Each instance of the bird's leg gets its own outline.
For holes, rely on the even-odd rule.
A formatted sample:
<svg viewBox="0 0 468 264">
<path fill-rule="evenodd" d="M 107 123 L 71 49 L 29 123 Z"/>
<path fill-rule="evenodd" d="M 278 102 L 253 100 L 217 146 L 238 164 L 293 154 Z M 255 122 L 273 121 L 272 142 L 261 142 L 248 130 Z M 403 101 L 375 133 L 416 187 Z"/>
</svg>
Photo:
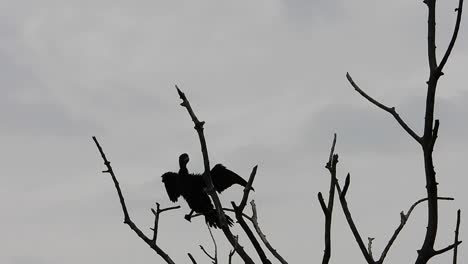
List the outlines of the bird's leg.
<svg viewBox="0 0 468 264">
<path fill-rule="evenodd" d="M 194 210 L 190 210 L 192 211 L 190 213 L 185 215 L 184 217 L 187 221 L 191 222 L 191 219 L 194 212 Z"/>
</svg>

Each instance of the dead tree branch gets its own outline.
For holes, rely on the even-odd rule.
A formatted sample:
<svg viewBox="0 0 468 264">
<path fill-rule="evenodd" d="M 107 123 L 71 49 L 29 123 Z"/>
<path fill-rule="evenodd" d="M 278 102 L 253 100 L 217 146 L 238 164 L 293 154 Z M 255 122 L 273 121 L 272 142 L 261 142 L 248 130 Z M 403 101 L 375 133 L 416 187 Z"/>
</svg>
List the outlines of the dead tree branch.
<svg viewBox="0 0 468 264">
<path fill-rule="evenodd" d="M 207 223 L 207 226 L 209 233 L 214 245 L 214 255 L 212 256 L 206 251 L 202 245 L 199 245 L 200 249 L 204 252 L 206 256 L 211 259 L 213 264 L 217 264 L 218 263 L 217 256 L 217 246 L 216 241 L 212 233 L 210 226 Z"/>
<path fill-rule="evenodd" d="M 164 251 L 157 245 L 155 239 L 154 241 L 146 236 L 136 225 L 131 219 L 128 213 L 124 198 L 117 179 L 113 170 L 113 169 L 105 155 L 102 148 L 94 135 L 93 139 L 100 153 L 105 165 L 107 169 L 102 173 L 109 173 L 111 176 L 118 194 L 120 202 L 124 216 L 124 223 L 128 225 L 144 242 L 148 245 L 169 264 L 175 264 L 174 262 L 165 251 Z"/>
<path fill-rule="evenodd" d="M 248 237 L 255 249 L 261 259 L 262 263 L 267 264 L 271 264 L 260 244 L 256 238 L 252 231 L 243 218 L 243 211 L 245 208 L 248 198 L 257 170 L 257 166 L 255 166 L 252 171 L 246 186 L 245 185 L 243 197 L 238 207 L 234 202 L 231 202 L 233 208 L 238 222 Z"/>
<path fill-rule="evenodd" d="M 457 18 L 453 34 L 451 40 L 442 60 L 439 66 L 437 65 L 435 36 L 436 28 L 436 0 L 424 0 L 428 8 L 428 38 L 427 43 L 430 74 L 427 83 L 427 88 L 425 112 L 424 133 L 421 141 L 423 150 L 426 181 L 426 189 L 428 201 L 428 213 L 426 233 L 420 250 L 418 250 L 418 255 L 415 264 L 425 264 L 434 256 L 441 254 L 447 250 L 450 246 L 441 250 L 435 250 L 434 246 L 436 239 L 438 228 L 438 219 L 439 215 L 438 208 L 438 190 L 435 169 L 434 171 L 433 152 L 439 124 L 437 120 L 434 126 L 434 114 L 435 98 L 438 81 L 443 74 L 442 70 L 450 55 L 458 35 L 459 26 L 461 21 L 461 17 L 463 5 L 463 0 L 459 0 L 457 11 Z"/>
<path fill-rule="evenodd" d="M 443 73 L 443 69 L 449 57 L 457 39 L 460 26 L 461 22 L 462 13 L 463 5 L 463 0 L 459 0 L 458 8 L 455 9 L 455 12 L 457 12 L 457 16 L 454 29 L 452 36 L 452 37 L 445 53 L 438 67 L 438 73 L 439 71 L 442 75 Z"/>
<path fill-rule="evenodd" d="M 252 211 L 252 215 L 253 213 L 251 220 L 257 233 L 261 239 L 262 241 L 272 254 L 283 264 L 288 264 L 288 263 L 271 245 L 267 239 L 265 234 L 262 231 L 258 223 L 258 219 L 256 207 L 254 200 L 251 200 L 250 205 L 251 203 Z"/>
<path fill-rule="evenodd" d="M 342 190 L 338 181 L 336 177 L 334 179 L 337 192 L 338 193 L 340 202 L 347 221 L 358 245 L 364 257 L 369 264 L 373 264 L 376 262 L 375 261 L 371 255 L 366 248 L 366 247 L 358 230 L 351 215 L 350 211 L 348 207 L 346 198 L 343 194 Z M 347 176 L 347 180 L 345 181 L 349 182 L 350 175 L 348 172 Z M 335 153 L 336 159 L 338 159 L 338 155 L 336 154 Z"/>
<path fill-rule="evenodd" d="M 192 263 L 193 264 L 197 264 L 196 260 L 194 258 L 191 254 L 192 253 L 187 253 L 189 258 L 190 258 L 190 259 Z"/>
<path fill-rule="evenodd" d="M 419 204 L 428 200 L 428 198 L 424 198 L 417 201 L 409 208 L 407 213 L 402 212 L 404 211 L 400 212 L 400 223 L 399 225 L 394 232 L 394 233 L 390 239 L 382 252 L 382 253 L 379 259 L 376 263 L 381 264 L 383 263 L 391 247 L 401 231 L 407 222 L 412 212 L 415 208 Z M 449 197 L 440 197 L 437 199 L 442 200 L 454 200 L 453 198 Z"/>
<path fill-rule="evenodd" d="M 395 107 L 388 107 L 381 103 L 376 100 L 363 91 L 354 81 L 349 73 L 348 74 L 347 72 L 346 77 L 355 90 L 370 102 L 376 106 L 387 112 L 391 114 L 405 131 L 419 143 L 421 143 L 421 137 L 416 134 L 406 123 L 399 115 L 396 111 Z"/>
<path fill-rule="evenodd" d="M 176 89 L 180 98 L 182 101 L 181 106 L 186 108 L 191 118 L 195 125 L 195 129 L 199 137 L 204 163 L 204 169 L 203 178 L 207 187 L 206 191 L 213 201 L 219 217 L 221 228 L 226 237 L 233 247 L 236 247 L 236 251 L 247 264 L 253 264 L 253 261 L 240 244 L 236 241 L 234 236 L 228 226 L 222 207 L 220 200 L 214 188 L 210 173 L 210 167 L 207 146 L 203 131 L 204 121 L 199 121 L 194 112 L 188 100 L 183 92 L 175 85 Z"/>
<path fill-rule="evenodd" d="M 335 132 L 332 144 L 328 161 L 325 166 L 328 170 L 330 174 L 330 184 L 329 191 L 328 206 L 326 205 L 321 192 L 318 193 L 318 198 L 323 211 L 325 216 L 325 239 L 324 237 L 325 247 L 324 252 L 322 260 L 322 264 L 328 264 L 331 257 L 331 229 L 333 206 L 334 206 L 335 186 L 334 180 L 336 177 L 336 165 L 338 161 L 337 155 L 335 159 L 334 151 L 337 137 Z"/>
<path fill-rule="evenodd" d="M 228 259 L 228 263 L 231 264 L 232 264 L 232 258 L 236 250 L 236 247 L 232 247 L 234 248 L 229 252 Z M 238 236 L 235 237 L 236 241 L 238 241 Z"/>
<path fill-rule="evenodd" d="M 456 246 L 454 247 L 453 254 L 453 264 L 457 264 L 457 259 L 459 236 L 459 230 L 461 214 L 461 210 L 459 208 L 457 211 L 457 219 L 455 233 L 454 243 Z"/>
<path fill-rule="evenodd" d="M 154 227 L 150 229 L 153 230 L 153 237 L 152 241 L 155 243 L 156 243 L 158 231 L 159 219 L 160 214 L 166 211 L 168 211 L 181 208 L 179 207 L 181 206 L 175 206 L 162 209 L 160 209 L 160 205 L 157 201 L 156 204 L 156 210 L 155 210 L 152 208 L 151 210 L 155 217 L 154 226 Z"/>
</svg>

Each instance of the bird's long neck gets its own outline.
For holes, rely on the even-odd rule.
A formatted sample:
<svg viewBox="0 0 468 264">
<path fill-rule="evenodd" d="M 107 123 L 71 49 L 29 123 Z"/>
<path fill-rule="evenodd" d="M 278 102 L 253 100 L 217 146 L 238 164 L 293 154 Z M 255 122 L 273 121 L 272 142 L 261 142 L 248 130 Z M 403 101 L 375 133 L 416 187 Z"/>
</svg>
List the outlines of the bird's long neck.
<svg viewBox="0 0 468 264">
<path fill-rule="evenodd" d="M 188 174 L 188 170 L 186 164 L 182 163 L 180 163 L 179 175 L 183 176 L 187 176 Z"/>
</svg>

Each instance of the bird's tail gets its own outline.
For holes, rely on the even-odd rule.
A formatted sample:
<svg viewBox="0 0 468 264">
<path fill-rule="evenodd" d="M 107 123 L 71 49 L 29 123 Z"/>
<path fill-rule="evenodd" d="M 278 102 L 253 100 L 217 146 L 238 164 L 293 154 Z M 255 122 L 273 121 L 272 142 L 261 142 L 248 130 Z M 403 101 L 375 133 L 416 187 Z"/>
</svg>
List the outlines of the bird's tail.
<svg viewBox="0 0 468 264">
<path fill-rule="evenodd" d="M 220 228 L 219 218 L 215 209 L 211 210 L 205 214 L 205 219 L 209 226 L 215 228 Z M 231 226 L 233 225 L 233 220 L 227 215 L 225 215 L 228 225 Z"/>
</svg>

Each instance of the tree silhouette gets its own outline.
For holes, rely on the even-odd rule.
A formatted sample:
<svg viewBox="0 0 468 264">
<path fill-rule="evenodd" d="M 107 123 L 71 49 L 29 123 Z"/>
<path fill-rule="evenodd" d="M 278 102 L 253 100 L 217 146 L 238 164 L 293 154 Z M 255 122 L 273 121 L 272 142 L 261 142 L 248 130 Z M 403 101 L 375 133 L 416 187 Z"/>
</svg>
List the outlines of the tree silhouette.
<svg viewBox="0 0 468 264">
<path fill-rule="evenodd" d="M 457 254 L 460 243 L 459 236 L 459 231 L 461 212 L 457 211 L 454 243 L 439 249 L 434 248 L 437 236 L 439 220 L 439 209 L 438 201 L 443 200 L 454 200 L 450 197 L 439 197 L 438 193 L 436 173 L 434 168 L 433 151 L 437 140 L 440 123 L 435 117 L 434 108 L 439 77 L 444 75 L 443 70 L 450 56 L 457 39 L 462 16 L 463 0 L 459 0 L 458 6 L 455 10 L 457 16 L 452 36 L 440 62 L 436 59 L 436 0 L 423 0 L 428 8 L 427 44 L 429 71 L 427 86 L 423 134 L 419 135 L 407 124 L 394 107 L 387 106 L 365 92 L 353 79 L 348 72 L 346 77 L 351 86 L 363 97 L 372 104 L 393 116 L 396 121 L 421 148 L 424 160 L 426 197 L 414 202 L 406 212 L 400 211 L 400 221 L 377 260 L 372 251 L 372 243 L 375 238 L 368 238 L 367 245 L 361 235 L 349 209 L 346 195 L 350 187 L 351 177 L 349 172 L 342 187 L 336 175 L 338 156 L 335 152 L 335 147 L 337 139 L 335 134 L 326 166 L 330 176 L 330 183 L 327 203 L 322 193 L 318 192 L 318 199 L 325 217 L 324 237 L 325 247 L 321 264 L 328 264 L 332 256 L 332 243 L 331 239 L 332 223 L 335 196 L 337 196 L 347 222 L 366 262 L 370 264 L 382 264 L 403 229 L 415 207 L 427 202 L 427 228 L 421 247 L 417 252 L 416 264 L 425 264 L 432 258 L 453 249 L 453 263 L 457 263 Z M 273 263 L 268 258 L 263 247 L 267 248 L 278 261 L 283 264 L 287 262 L 272 246 L 259 226 L 257 210 L 254 201 L 250 202 L 253 214 L 249 216 L 244 213 L 257 171 L 257 165 L 253 168 L 241 199 L 239 203 L 231 202 L 232 209 L 223 206 L 215 190 L 210 174 L 210 163 L 207 142 L 204 135 L 204 126 L 205 122 L 198 119 L 185 94 L 176 86 L 177 93 L 182 101 L 181 106 L 186 109 L 193 123 L 199 139 L 204 163 L 203 179 L 207 187 L 205 191 L 214 203 L 222 232 L 233 249 L 229 254 L 228 262 L 231 263 L 233 254 L 238 254 L 245 264 L 255 263 L 253 259 L 239 242 L 238 235 L 234 235 L 226 221 L 225 212 L 234 212 L 236 219 L 262 263 Z M 102 172 L 111 174 L 118 195 L 124 216 L 124 222 L 149 246 L 168 263 L 175 263 L 171 257 L 161 248 L 157 244 L 157 238 L 159 217 L 163 212 L 178 209 L 178 206 L 161 209 L 158 202 L 156 209 L 151 209 L 155 216 L 152 239 L 143 233 L 131 219 L 127 209 L 123 195 L 113 169 L 97 139 L 93 138 L 107 169 Z M 199 246 L 212 263 L 219 263 L 216 241 L 211 234 L 214 245 L 214 254 L 208 253 L 203 246 Z M 191 254 L 187 253 L 192 263 L 198 263 Z M 248 223 L 253 226 L 253 231 Z"/>
</svg>

